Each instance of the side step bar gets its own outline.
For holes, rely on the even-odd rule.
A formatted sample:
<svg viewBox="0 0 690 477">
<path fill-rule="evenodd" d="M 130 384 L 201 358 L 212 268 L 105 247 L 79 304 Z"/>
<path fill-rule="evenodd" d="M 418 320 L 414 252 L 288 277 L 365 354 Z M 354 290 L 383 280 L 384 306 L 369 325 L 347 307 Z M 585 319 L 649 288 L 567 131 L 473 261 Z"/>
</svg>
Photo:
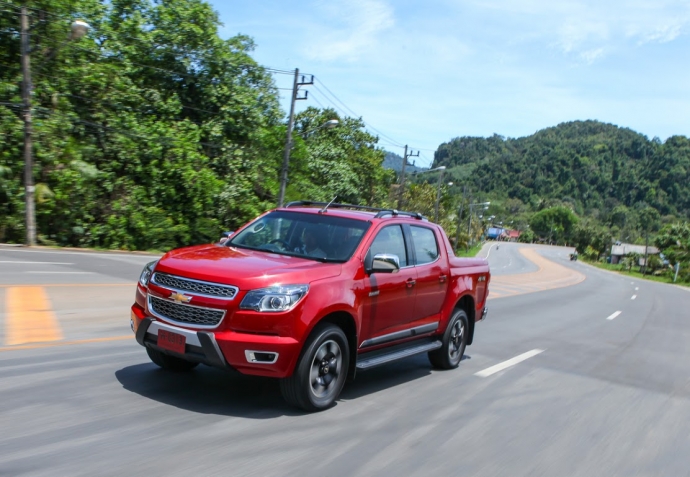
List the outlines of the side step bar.
<svg viewBox="0 0 690 477">
<path fill-rule="evenodd" d="M 439 348 L 443 345 L 441 340 L 425 341 L 421 343 L 415 342 L 404 347 L 398 347 L 392 350 L 387 350 L 384 352 L 371 352 L 371 356 L 360 356 L 357 361 L 356 370 L 364 370 L 389 363 L 401 359 L 418 354 L 428 352 Z"/>
</svg>

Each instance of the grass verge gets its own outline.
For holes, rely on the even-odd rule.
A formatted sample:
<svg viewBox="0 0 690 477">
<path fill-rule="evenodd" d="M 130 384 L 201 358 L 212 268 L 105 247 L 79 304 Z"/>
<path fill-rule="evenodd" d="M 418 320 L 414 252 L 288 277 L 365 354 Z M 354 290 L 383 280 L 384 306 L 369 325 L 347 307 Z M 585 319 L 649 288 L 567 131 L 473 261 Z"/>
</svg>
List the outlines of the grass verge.
<svg viewBox="0 0 690 477">
<path fill-rule="evenodd" d="M 458 257 L 475 257 L 477 254 L 481 249 L 483 245 L 484 244 L 480 242 L 468 249 L 463 248 L 455 251 L 455 255 Z"/>
<path fill-rule="evenodd" d="M 678 281 L 674 283 L 673 281 L 673 277 L 665 276 L 658 276 L 647 274 L 644 275 L 637 270 L 628 270 L 617 264 L 616 265 L 586 260 L 582 260 L 586 263 L 601 269 L 615 272 L 622 275 L 637 279 L 643 279 L 658 282 L 678 285 L 686 287 L 690 287 L 690 284 Z"/>
</svg>

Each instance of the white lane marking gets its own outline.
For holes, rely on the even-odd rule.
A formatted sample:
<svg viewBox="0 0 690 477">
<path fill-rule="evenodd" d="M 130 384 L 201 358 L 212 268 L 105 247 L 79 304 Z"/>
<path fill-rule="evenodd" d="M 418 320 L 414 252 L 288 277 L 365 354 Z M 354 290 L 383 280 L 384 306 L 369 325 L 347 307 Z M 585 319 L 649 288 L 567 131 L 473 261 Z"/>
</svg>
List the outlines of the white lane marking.
<svg viewBox="0 0 690 477">
<path fill-rule="evenodd" d="M 622 312 L 623 311 L 617 311 L 615 312 L 606 318 L 608 320 L 612 320 L 619 316 Z"/>
<path fill-rule="evenodd" d="M 631 282 L 631 285 L 634 285 L 634 282 Z"/>
<path fill-rule="evenodd" d="M 635 291 L 638 291 L 639 289 L 639 287 L 635 287 Z"/>
<path fill-rule="evenodd" d="M 42 265 L 74 265 L 74 263 L 62 262 L 51 262 L 29 261 L 0 261 L 0 263 L 15 264 L 21 264 Z"/>
<path fill-rule="evenodd" d="M 94 274 L 94 272 L 78 271 L 80 272 L 64 271 L 27 271 L 23 273 L 38 274 Z"/>
<path fill-rule="evenodd" d="M 631 300 L 635 300 L 637 296 L 638 295 L 632 295 Z"/>
<path fill-rule="evenodd" d="M 534 349 L 510 359 L 503 362 L 480 371 L 474 374 L 477 376 L 482 377 L 487 377 L 498 372 L 507 368 L 515 365 L 521 362 L 539 354 L 545 350 L 539 349 Z"/>
</svg>

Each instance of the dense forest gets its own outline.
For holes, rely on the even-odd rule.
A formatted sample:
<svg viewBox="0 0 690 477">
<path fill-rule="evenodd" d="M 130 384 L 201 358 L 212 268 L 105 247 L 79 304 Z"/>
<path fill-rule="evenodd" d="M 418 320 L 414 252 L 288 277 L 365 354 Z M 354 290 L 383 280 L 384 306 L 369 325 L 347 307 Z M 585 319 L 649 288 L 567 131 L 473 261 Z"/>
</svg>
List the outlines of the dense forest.
<svg viewBox="0 0 690 477">
<path fill-rule="evenodd" d="M 234 228 L 276 204 L 286 133 L 285 114 L 280 108 L 274 74 L 289 74 L 258 65 L 252 58 L 253 40 L 241 35 L 225 40 L 218 37 L 219 18 L 208 4 L 200 0 L 39 0 L 30 2 L 34 160 L 33 178 L 36 184 L 36 212 L 39 243 L 126 249 L 163 249 L 217 239 L 219 231 Z M 362 119 L 340 117 L 334 110 L 309 108 L 296 117 L 286 199 L 331 200 L 336 194 L 343 202 L 384 203 L 395 174 L 381 167 L 384 152 L 376 147 L 377 138 L 365 131 Z M 24 242 L 25 233 L 23 173 L 23 120 L 21 90 L 19 1 L 0 0 L 0 242 Z M 88 36 L 68 42 L 70 23 L 79 17 L 93 26 Z M 330 119 L 339 119 L 338 127 L 331 129 L 318 127 Z"/>
<path fill-rule="evenodd" d="M 604 222 L 621 223 L 620 216 L 643 203 L 657 210 L 663 216 L 690 219 L 690 140 L 683 136 L 673 136 L 663 143 L 656 138 L 650 141 L 644 136 L 631 130 L 595 121 L 575 121 L 542 130 L 531 136 L 515 139 L 507 139 L 497 135 L 487 138 L 461 137 L 440 145 L 435 155 L 434 166 L 444 165 L 450 169 L 450 175 L 460 182 L 471 182 L 474 191 L 489 194 L 497 199 L 514 199 L 536 210 L 542 200 L 558 200 L 570 204 L 578 215 L 590 216 Z"/>
</svg>

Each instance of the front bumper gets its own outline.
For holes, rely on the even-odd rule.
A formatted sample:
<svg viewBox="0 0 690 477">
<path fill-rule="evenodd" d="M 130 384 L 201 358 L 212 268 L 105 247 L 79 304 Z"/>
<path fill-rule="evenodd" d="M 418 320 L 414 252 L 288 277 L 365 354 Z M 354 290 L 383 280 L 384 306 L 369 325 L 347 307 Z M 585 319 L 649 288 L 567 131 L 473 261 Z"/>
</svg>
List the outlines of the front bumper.
<svg viewBox="0 0 690 477">
<path fill-rule="evenodd" d="M 136 331 L 136 339 L 139 344 L 145 347 L 149 347 L 161 352 L 183 357 L 187 360 L 206 364 L 215 367 L 226 368 L 230 367 L 223 355 L 214 337 L 213 333 L 203 332 L 194 332 L 180 328 L 175 327 L 155 321 L 151 318 L 145 318 L 139 324 Z M 184 335 L 186 343 L 184 355 L 180 355 L 158 347 L 158 330 L 161 329 Z"/>
<path fill-rule="evenodd" d="M 292 372 L 300 350 L 298 341 L 292 338 L 225 331 L 196 331 L 168 324 L 144 315 L 133 307 L 132 312 L 132 327 L 135 332 L 136 339 L 139 344 L 173 356 L 219 368 L 233 369 L 245 374 L 280 378 L 289 376 Z M 158 346 L 158 333 L 161 329 L 185 336 L 185 354 L 176 353 Z"/>
</svg>

